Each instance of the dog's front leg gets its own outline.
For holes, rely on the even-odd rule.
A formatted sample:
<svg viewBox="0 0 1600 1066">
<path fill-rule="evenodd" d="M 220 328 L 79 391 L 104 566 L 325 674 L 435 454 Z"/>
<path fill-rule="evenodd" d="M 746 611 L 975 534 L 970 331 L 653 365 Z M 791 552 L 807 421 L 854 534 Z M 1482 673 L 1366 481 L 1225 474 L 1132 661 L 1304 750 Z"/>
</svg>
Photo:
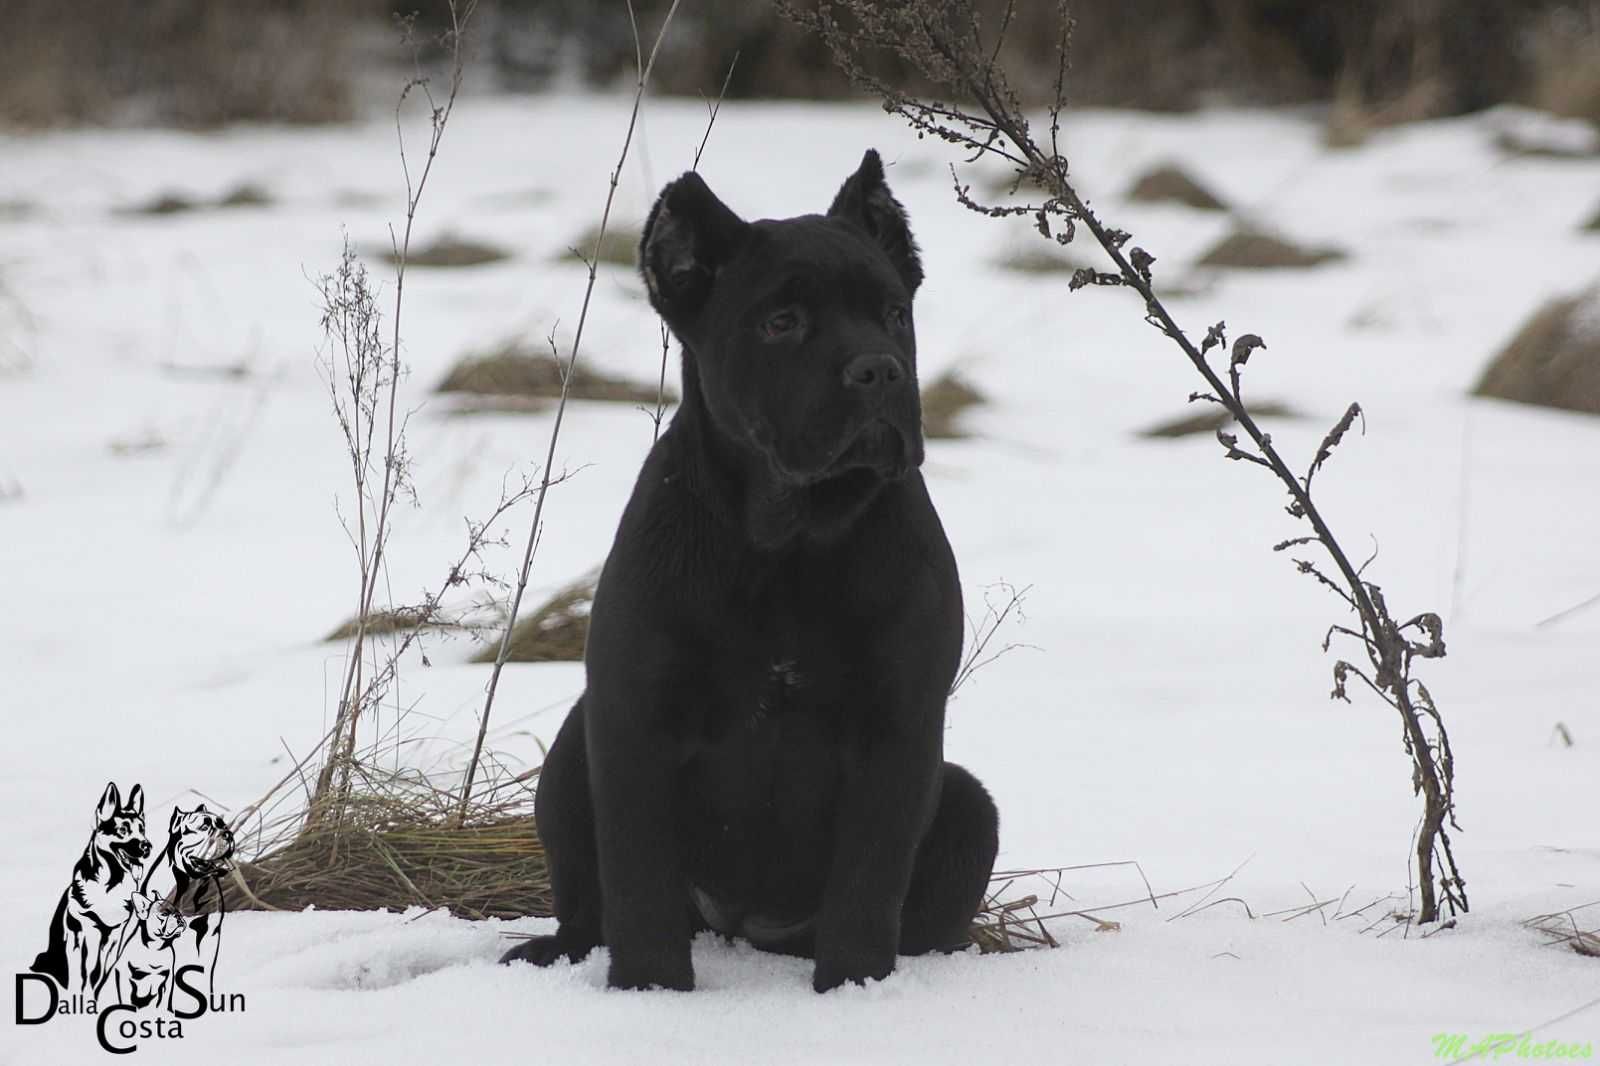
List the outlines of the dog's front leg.
<svg viewBox="0 0 1600 1066">
<path fill-rule="evenodd" d="M 917 848 L 936 807 L 942 761 L 940 729 L 936 726 L 902 730 L 870 740 L 849 769 L 837 809 L 835 847 L 817 929 L 814 989 L 822 993 L 849 981 L 881 980 L 893 970 L 900 937 L 901 916 Z"/>
<path fill-rule="evenodd" d="M 657 700 L 641 685 L 632 694 L 587 692 L 585 697 L 586 735 L 601 885 L 603 938 L 610 951 L 609 986 L 642 990 L 653 987 L 684 990 L 693 988 L 686 886 L 681 868 L 674 815 L 676 775 L 681 761 Z"/>
<path fill-rule="evenodd" d="M 102 936 L 90 980 L 93 992 L 97 995 L 120 957 L 127 933 L 123 930 L 109 931 Z M 137 920 L 130 917 L 129 923 Z"/>
</svg>

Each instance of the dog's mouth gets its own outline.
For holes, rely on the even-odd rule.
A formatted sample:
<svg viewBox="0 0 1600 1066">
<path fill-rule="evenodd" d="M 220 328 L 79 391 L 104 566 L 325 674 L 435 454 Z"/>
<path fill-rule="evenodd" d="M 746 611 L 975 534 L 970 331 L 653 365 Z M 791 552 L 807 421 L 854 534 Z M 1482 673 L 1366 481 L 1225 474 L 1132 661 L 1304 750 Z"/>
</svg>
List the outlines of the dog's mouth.
<svg viewBox="0 0 1600 1066">
<path fill-rule="evenodd" d="M 878 418 L 867 423 L 828 466 L 816 480 L 823 480 L 856 470 L 870 470 L 893 481 L 903 477 L 915 463 L 905 437 L 899 429 L 886 419 Z"/>
<path fill-rule="evenodd" d="M 150 856 L 152 848 L 148 840 L 140 838 L 119 842 L 114 845 L 115 850 L 125 854 L 134 860 L 142 862 Z"/>
<path fill-rule="evenodd" d="M 871 474 L 890 481 L 902 478 L 922 461 L 920 435 L 909 437 L 894 423 L 879 416 L 867 421 L 855 433 L 811 462 L 800 463 L 784 455 L 770 427 L 751 431 L 751 443 L 766 459 L 775 475 L 795 489 L 820 485 L 851 475 Z"/>
<path fill-rule="evenodd" d="M 191 874 L 202 877 L 218 875 L 229 872 L 232 867 L 231 861 L 226 855 L 214 858 L 206 859 L 192 859 L 188 864 Z"/>
<path fill-rule="evenodd" d="M 229 872 L 233 866 L 231 861 L 235 846 L 231 832 L 225 829 L 215 833 L 192 847 L 181 849 L 180 855 L 183 865 L 189 873 L 198 876 L 207 876 Z"/>
</svg>

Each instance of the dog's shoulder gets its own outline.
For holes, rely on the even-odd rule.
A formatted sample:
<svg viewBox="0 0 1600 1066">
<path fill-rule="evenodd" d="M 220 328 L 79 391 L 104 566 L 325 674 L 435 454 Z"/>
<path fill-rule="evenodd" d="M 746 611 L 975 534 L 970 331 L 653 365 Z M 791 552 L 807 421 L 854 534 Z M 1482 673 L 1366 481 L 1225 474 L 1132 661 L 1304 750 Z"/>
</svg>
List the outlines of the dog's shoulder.
<svg viewBox="0 0 1600 1066">
<path fill-rule="evenodd" d="M 592 607 L 587 658 L 591 662 L 636 645 L 635 635 L 649 631 L 684 640 L 716 615 L 716 603 L 746 550 L 692 485 L 693 474 L 682 452 L 682 427 L 670 427 L 655 444 L 644 463 L 618 525 L 612 545 L 598 582 Z"/>
</svg>

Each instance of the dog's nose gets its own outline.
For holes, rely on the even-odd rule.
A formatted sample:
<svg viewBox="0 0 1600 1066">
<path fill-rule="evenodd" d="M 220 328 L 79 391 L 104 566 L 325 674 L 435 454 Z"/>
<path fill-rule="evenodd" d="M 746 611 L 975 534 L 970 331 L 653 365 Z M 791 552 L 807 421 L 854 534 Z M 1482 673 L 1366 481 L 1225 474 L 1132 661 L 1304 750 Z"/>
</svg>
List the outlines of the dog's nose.
<svg viewBox="0 0 1600 1066">
<path fill-rule="evenodd" d="M 888 354 L 869 354 L 856 357 L 845 366 L 843 377 L 846 387 L 877 390 L 897 385 L 905 376 L 899 360 Z"/>
</svg>

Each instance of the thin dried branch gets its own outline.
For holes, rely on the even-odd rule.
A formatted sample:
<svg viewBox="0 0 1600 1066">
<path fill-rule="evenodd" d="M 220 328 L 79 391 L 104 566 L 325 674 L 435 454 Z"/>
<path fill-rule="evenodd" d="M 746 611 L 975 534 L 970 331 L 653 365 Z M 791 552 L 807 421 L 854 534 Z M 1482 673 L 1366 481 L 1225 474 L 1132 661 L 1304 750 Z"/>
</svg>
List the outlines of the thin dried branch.
<svg viewBox="0 0 1600 1066">
<path fill-rule="evenodd" d="M 1440 900 L 1453 911 L 1467 910 L 1465 887 L 1451 852 L 1445 822 L 1454 827 L 1453 768 L 1443 754 L 1449 750 L 1442 720 L 1429 701 L 1420 707 L 1412 699 L 1411 661 L 1444 654 L 1443 638 L 1431 619 L 1421 627 L 1423 642 L 1410 640 L 1390 615 L 1379 590 L 1353 565 L 1310 495 L 1311 481 L 1361 412 L 1355 404 L 1327 436 L 1302 481 L 1291 470 L 1242 399 L 1243 375 L 1253 353 L 1266 347 L 1259 336 L 1246 333 L 1234 342 L 1225 380 L 1206 358 L 1227 342 L 1223 322 L 1210 327 L 1197 347 L 1156 295 L 1152 254 L 1130 243 L 1130 234 L 1103 222 L 1078 193 L 1058 141 L 1060 115 L 1066 106 L 1065 89 L 1072 23 L 1065 1 L 1058 3 L 1058 71 L 1047 148 L 1041 146 L 996 56 L 1009 19 L 1001 18 L 995 40 L 986 40 L 972 0 L 908 0 L 888 6 L 863 0 L 779 0 L 779 10 L 814 33 L 827 45 L 837 65 L 857 86 L 880 97 L 886 110 L 903 118 L 920 137 L 934 136 L 962 150 L 970 161 L 987 155 L 1012 165 L 1016 189 L 1027 183 L 1044 190 L 1042 203 L 994 208 L 976 202 L 956 175 L 956 201 L 995 219 L 1030 214 L 1041 237 L 1065 243 L 1082 226 L 1116 265 L 1113 273 L 1086 268 L 1075 273 L 1069 288 L 1120 284 L 1136 291 L 1147 321 L 1180 348 L 1208 387 L 1190 396 L 1222 404 L 1254 447 L 1247 451 L 1234 433 L 1218 432 L 1226 458 L 1268 468 L 1288 492 L 1287 514 L 1310 525 L 1312 535 L 1332 560 L 1337 582 L 1307 560 L 1296 559 L 1297 567 L 1334 591 L 1360 617 L 1361 647 L 1368 656 L 1371 674 L 1358 674 L 1400 714 L 1417 789 L 1424 799 L 1424 815 L 1416 839 L 1421 922 L 1440 918 Z M 876 72 L 874 63 L 888 52 L 919 73 L 940 99 L 920 100 Z M 1355 669 L 1343 662 L 1336 669 L 1335 696 L 1343 696 L 1343 674 Z"/>
<path fill-rule="evenodd" d="M 351 642 L 335 720 L 333 745 L 327 747 L 307 821 L 316 823 L 336 808 L 335 796 L 348 794 L 350 768 L 361 719 L 392 679 L 392 670 L 375 669 L 372 680 L 363 679 L 369 653 L 367 627 L 379 581 L 387 574 L 385 557 L 393 505 L 403 494 L 412 498 L 405 433 L 408 416 L 398 409 L 398 391 L 406 371 L 400 355 L 404 283 L 414 221 L 460 88 L 464 69 L 463 36 L 477 2 L 468 0 L 460 6 L 449 3 L 451 26 L 441 40 L 451 58 L 448 91 L 440 105 L 422 74 L 410 21 L 401 22 L 412 46 L 415 75 L 402 89 L 396 105 L 395 124 L 406 191 L 405 223 L 399 235 L 390 227 L 396 281 L 387 348 L 378 334 L 381 320 L 367 273 L 346 241 L 339 269 L 323 281 L 323 328 L 330 350 L 324 361 L 331 396 L 350 459 L 356 500 L 354 529 L 346 526 L 356 550 L 360 578 L 355 633 Z M 430 134 L 425 161 L 414 181 L 405 146 L 402 107 L 413 90 L 420 90 L 428 101 Z M 381 461 L 381 479 L 374 466 Z"/>
<path fill-rule="evenodd" d="M 524 554 L 498 654 L 490 676 L 473 751 L 460 792 L 459 809 L 463 818 L 467 812 L 500 677 L 510 652 L 512 632 L 531 573 L 537 545 L 542 531 L 543 514 L 549 490 L 553 483 L 552 471 L 566 408 L 571 380 L 580 354 L 582 340 L 597 276 L 598 250 L 606 232 L 621 175 L 632 141 L 646 89 L 663 39 L 681 0 L 674 0 L 665 15 L 647 60 L 643 57 L 636 21 L 634 27 L 637 67 L 637 79 L 629 121 L 616 164 L 611 173 L 600 224 L 596 233 L 595 254 L 588 259 L 588 277 L 572 345 L 564 363 L 562 388 L 548 441 L 542 475 L 528 532 Z M 631 0 L 628 7 L 631 22 L 634 18 Z"/>
</svg>

